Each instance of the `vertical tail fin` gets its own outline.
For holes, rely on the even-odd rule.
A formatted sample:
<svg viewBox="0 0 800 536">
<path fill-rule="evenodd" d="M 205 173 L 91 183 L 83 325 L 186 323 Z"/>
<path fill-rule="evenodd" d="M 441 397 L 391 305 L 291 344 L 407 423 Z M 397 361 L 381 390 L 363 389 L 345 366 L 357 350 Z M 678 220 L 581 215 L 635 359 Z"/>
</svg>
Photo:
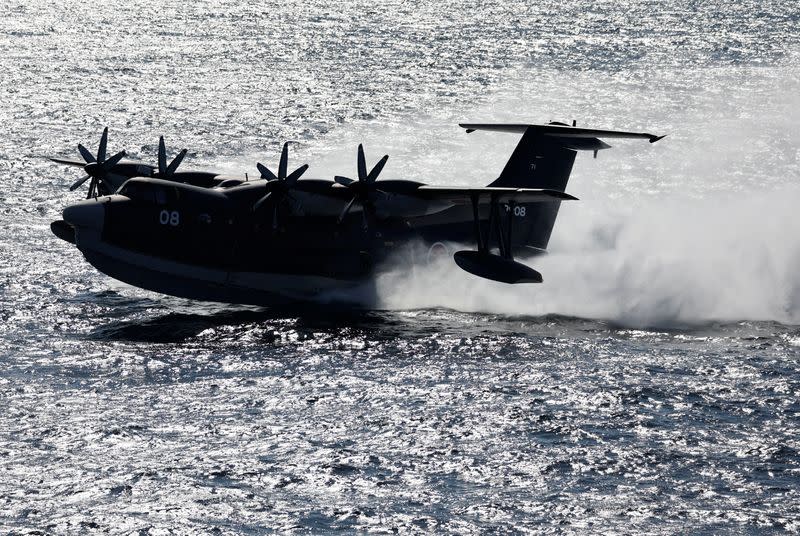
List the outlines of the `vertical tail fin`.
<svg viewBox="0 0 800 536">
<path fill-rule="evenodd" d="M 532 129 L 526 130 L 499 177 L 489 186 L 509 187 L 542 188 L 565 191 L 577 153 L 573 150 L 564 147 L 554 140 L 548 140 Z M 520 215 L 512 220 L 512 246 L 516 249 L 525 247 L 546 250 L 560 207 L 560 201 L 541 203 L 522 204 L 515 208 L 515 215 Z"/>
</svg>

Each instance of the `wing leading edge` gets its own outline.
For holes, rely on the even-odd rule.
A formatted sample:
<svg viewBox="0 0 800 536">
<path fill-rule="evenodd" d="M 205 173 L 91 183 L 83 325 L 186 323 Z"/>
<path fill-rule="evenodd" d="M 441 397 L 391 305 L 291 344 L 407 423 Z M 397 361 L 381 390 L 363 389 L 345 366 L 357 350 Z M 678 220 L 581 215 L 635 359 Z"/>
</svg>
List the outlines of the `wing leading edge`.
<svg viewBox="0 0 800 536">
<path fill-rule="evenodd" d="M 493 202 L 504 203 L 512 201 L 518 203 L 532 203 L 577 200 L 574 196 L 561 191 L 544 189 L 489 187 L 457 187 L 429 186 L 418 187 L 411 195 L 427 200 L 448 202 L 457 205 L 464 205 L 472 203 L 473 199 L 477 199 L 478 204 L 489 204 Z"/>
</svg>

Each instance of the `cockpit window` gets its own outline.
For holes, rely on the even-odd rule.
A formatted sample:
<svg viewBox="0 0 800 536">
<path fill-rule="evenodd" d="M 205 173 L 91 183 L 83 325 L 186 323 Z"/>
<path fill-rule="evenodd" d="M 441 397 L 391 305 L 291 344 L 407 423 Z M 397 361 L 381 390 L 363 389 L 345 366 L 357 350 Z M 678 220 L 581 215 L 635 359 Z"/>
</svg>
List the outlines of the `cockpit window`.
<svg viewBox="0 0 800 536">
<path fill-rule="evenodd" d="M 178 202 L 179 198 L 179 193 L 177 188 L 133 180 L 128 180 L 123 186 L 118 193 L 132 199 L 149 203 L 154 203 L 161 206 L 174 204 Z"/>
<path fill-rule="evenodd" d="M 180 190 L 177 188 L 160 185 L 151 185 L 154 189 L 155 199 L 156 203 L 160 205 L 173 204 L 178 203 L 180 196 Z"/>
<path fill-rule="evenodd" d="M 135 181 L 129 180 L 123 186 L 118 193 L 131 199 L 149 203 L 154 203 L 153 190 L 150 185 Z"/>
</svg>

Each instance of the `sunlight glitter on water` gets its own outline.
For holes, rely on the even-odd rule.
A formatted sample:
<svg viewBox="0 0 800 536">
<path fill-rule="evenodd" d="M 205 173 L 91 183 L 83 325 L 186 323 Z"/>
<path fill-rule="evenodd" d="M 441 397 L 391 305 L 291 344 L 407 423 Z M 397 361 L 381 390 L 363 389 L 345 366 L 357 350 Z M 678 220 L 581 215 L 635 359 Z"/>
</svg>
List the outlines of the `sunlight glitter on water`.
<svg viewBox="0 0 800 536">
<path fill-rule="evenodd" d="M 9 3 L 0 30 L 0 179 L 0 388 L 0 526 L 4 531 L 60 534 L 104 531 L 118 534 L 308 532 L 694 533 L 798 531 L 800 432 L 796 266 L 798 140 L 798 8 L 791 2 L 544 3 L 490 2 L 477 6 L 456 2 L 363 4 L 220 2 L 46 5 L 34 1 Z M 392 157 L 385 174 L 451 184 L 486 184 L 501 168 L 515 140 L 503 135 L 463 135 L 456 122 L 573 120 L 587 126 L 652 129 L 670 136 L 654 146 L 618 143 L 596 159 L 578 158 L 569 190 L 584 201 L 562 208 L 549 257 L 541 261 L 546 284 L 533 290 L 501 289 L 446 271 L 438 278 L 386 286 L 383 296 L 389 311 L 349 312 L 321 309 L 288 312 L 192 303 L 131 289 L 94 272 L 74 250 L 50 235 L 48 225 L 77 194 L 65 190 L 78 176 L 41 158 L 56 154 L 73 156 L 78 141 L 94 148 L 103 125 L 111 126 L 110 145 L 151 162 L 161 133 L 173 152 L 188 146 L 187 166 L 254 172 L 254 162 L 275 157 L 283 140 L 298 140 L 293 158 L 310 163 L 313 177 L 353 172 L 356 144 Z"/>
</svg>

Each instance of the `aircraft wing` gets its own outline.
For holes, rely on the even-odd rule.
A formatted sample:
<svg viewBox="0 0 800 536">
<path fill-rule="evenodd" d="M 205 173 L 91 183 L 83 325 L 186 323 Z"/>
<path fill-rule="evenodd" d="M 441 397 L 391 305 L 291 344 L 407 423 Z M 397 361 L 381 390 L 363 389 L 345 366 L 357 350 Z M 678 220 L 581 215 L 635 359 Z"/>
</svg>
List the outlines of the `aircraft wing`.
<svg viewBox="0 0 800 536">
<path fill-rule="evenodd" d="M 493 200 L 500 203 L 506 203 L 512 201 L 518 203 L 547 202 L 573 200 L 578 200 L 573 196 L 561 191 L 545 189 L 514 188 L 498 187 L 455 187 L 421 186 L 409 195 L 431 201 L 438 201 L 451 203 L 455 205 L 468 204 L 472 203 L 473 198 L 477 198 L 479 204 L 490 204 Z"/>
<path fill-rule="evenodd" d="M 375 186 L 377 196 L 372 200 L 382 213 L 396 217 L 418 217 L 442 212 L 454 206 L 468 206 L 475 202 L 481 206 L 497 203 L 502 204 L 513 202 L 518 203 L 553 202 L 578 199 L 573 196 L 557 190 L 496 187 L 457 187 L 429 186 L 413 181 L 376 181 Z M 350 199 L 357 199 L 353 191 L 339 184 L 332 184 L 328 181 L 301 180 L 296 183 L 293 193 L 296 199 L 301 199 L 305 212 L 323 215 L 338 215 Z M 358 201 L 355 206 L 360 209 L 362 201 Z"/>
<path fill-rule="evenodd" d="M 60 158 L 50 157 L 49 160 L 60 164 L 64 164 L 74 166 L 78 166 L 82 167 L 86 165 L 87 162 L 82 160 L 69 159 L 65 158 Z"/>
</svg>

